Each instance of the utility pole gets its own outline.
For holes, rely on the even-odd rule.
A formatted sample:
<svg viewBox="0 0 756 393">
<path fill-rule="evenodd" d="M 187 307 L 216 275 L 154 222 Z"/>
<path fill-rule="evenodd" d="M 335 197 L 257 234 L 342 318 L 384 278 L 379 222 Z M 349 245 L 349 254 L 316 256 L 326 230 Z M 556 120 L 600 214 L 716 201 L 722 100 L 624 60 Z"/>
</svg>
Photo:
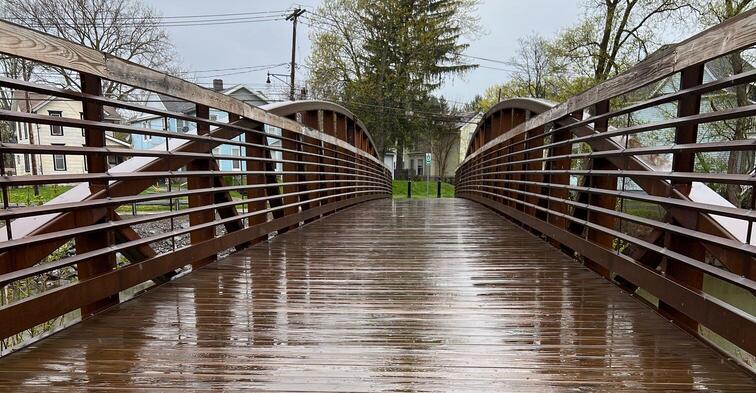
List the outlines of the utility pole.
<svg viewBox="0 0 756 393">
<path fill-rule="evenodd" d="M 286 21 L 293 21 L 292 50 L 291 64 L 290 85 L 290 100 L 293 101 L 295 100 L 295 82 L 296 52 L 296 33 L 297 23 L 298 17 L 305 13 L 305 10 L 298 8 L 296 8 L 290 15 L 286 17 Z"/>
</svg>

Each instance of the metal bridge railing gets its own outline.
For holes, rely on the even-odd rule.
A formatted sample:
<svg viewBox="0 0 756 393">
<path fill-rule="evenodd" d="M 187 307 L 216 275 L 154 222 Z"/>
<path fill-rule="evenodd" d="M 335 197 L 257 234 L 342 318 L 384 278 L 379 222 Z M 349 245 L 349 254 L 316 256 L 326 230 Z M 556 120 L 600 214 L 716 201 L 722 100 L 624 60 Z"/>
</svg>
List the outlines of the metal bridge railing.
<svg viewBox="0 0 756 393">
<path fill-rule="evenodd" d="M 354 204 L 391 195 L 390 171 L 384 166 L 365 127 L 345 108 L 326 102 L 310 101 L 269 105 L 266 111 L 195 84 L 38 32 L 0 20 L 0 54 L 67 69 L 81 83 L 81 92 L 0 77 L 0 87 L 49 96 L 51 100 L 82 103 L 81 119 L 13 110 L 0 110 L 0 121 L 17 124 L 17 130 L 59 129 L 65 133 L 78 132 L 85 137 L 82 146 L 2 141 L 0 155 L 37 159 L 84 160 L 87 171 L 55 174 L 9 175 L 3 165 L 0 181 L 3 204 L 0 216 L 0 339 L 14 337 L 23 339 L 53 330 L 49 323 L 79 309 L 85 318 L 119 302 L 119 293 L 151 281 L 164 282 L 184 266 L 200 267 L 215 260 L 219 253 L 248 246 Z M 112 99 L 101 94 L 104 81 L 116 82 L 140 91 L 158 93 L 189 105 L 194 111 L 177 113 L 138 101 Z M 72 185 L 71 189 L 45 204 L 13 207 L 13 190 L 21 186 L 44 186 L 57 184 Z M 159 129 L 103 121 L 104 106 L 162 119 Z M 107 146 L 106 135 L 159 137 L 164 143 L 148 150 Z M 132 215 L 132 205 L 159 203 L 167 206 L 147 214 Z M 182 132 L 169 131 L 166 126 L 173 119 L 189 124 L 196 131 Z M 73 279 L 50 289 L 49 282 L 60 277 L 65 270 Z M 219 154 L 214 148 L 230 145 L 238 154 Z M 129 158 L 116 166 L 108 165 L 108 156 Z M 222 113 L 229 121 L 218 121 L 210 112 Z M 222 169 L 223 162 L 234 162 L 234 170 Z M 159 222 L 161 226 L 146 232 L 140 229 Z"/>
<path fill-rule="evenodd" d="M 752 67 L 737 69 L 732 60 L 747 59 L 750 48 L 756 44 L 756 14 L 749 12 L 678 44 L 666 47 L 626 72 L 556 106 L 540 100 L 518 99 L 501 102 L 484 116 L 469 145 L 467 156 L 456 172 L 456 195 L 491 207 L 545 239 L 627 290 L 641 295 L 660 312 L 694 334 L 710 330 L 751 354 L 756 354 L 756 317 L 752 314 L 756 303 L 756 242 L 753 157 L 756 146 L 756 103 L 752 94 L 743 101 L 742 92 L 751 92 L 756 73 Z M 734 159 L 748 161 L 750 165 L 732 165 Z"/>
</svg>

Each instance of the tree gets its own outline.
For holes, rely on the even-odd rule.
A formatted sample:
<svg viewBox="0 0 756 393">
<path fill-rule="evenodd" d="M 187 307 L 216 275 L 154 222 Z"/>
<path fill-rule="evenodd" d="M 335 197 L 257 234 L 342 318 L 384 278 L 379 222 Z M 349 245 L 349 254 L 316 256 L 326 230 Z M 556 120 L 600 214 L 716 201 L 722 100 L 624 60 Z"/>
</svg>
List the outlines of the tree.
<svg viewBox="0 0 756 393">
<path fill-rule="evenodd" d="M 602 82 L 634 65 L 661 45 L 657 40 L 660 24 L 668 17 L 690 9 L 690 0 L 585 0 L 586 16 L 575 25 L 565 30 L 552 41 L 533 34 L 520 40 L 518 52 L 510 61 L 514 71 L 510 80 L 489 89 L 483 101 L 489 101 L 501 89 L 502 97 L 509 98 L 513 96 L 544 98 L 560 102 Z"/>
<path fill-rule="evenodd" d="M 518 50 L 515 57 L 511 59 L 510 63 L 514 70 L 512 77 L 513 88 L 523 91 L 527 97 L 538 98 L 548 98 L 555 95 L 555 64 L 549 49 L 547 40 L 535 33 L 531 34 L 518 40 Z"/>
<path fill-rule="evenodd" d="M 690 8 L 690 0 L 591 0 L 586 3 L 587 16 L 575 26 L 564 31 L 551 46 L 554 56 L 562 60 L 561 66 L 570 71 L 577 77 L 590 77 L 596 85 L 623 71 L 644 58 L 661 44 L 656 41 L 659 24 L 664 22 L 665 18 Z"/>
<path fill-rule="evenodd" d="M 694 12 L 702 28 L 707 28 L 723 22 L 754 8 L 754 0 L 696 0 L 693 4 Z M 743 140 L 748 138 L 748 134 L 753 131 L 756 124 L 751 116 L 715 123 L 707 124 L 703 131 L 710 133 L 709 137 L 728 140 Z M 756 93 L 752 84 L 740 84 L 735 86 L 732 93 L 712 97 L 707 101 L 711 110 L 716 111 L 751 105 L 751 99 Z M 727 155 L 726 166 L 727 173 L 734 174 L 743 174 L 753 172 L 755 167 L 754 150 L 748 151 L 732 151 Z M 753 69 L 754 59 L 750 58 L 743 52 L 735 52 L 724 56 L 723 62 L 729 73 L 734 75 Z M 728 201 L 737 207 L 748 207 L 751 198 L 752 188 L 737 184 L 726 184 L 724 188 L 724 194 Z M 702 162 L 706 161 L 707 157 L 699 153 L 697 158 Z"/>
<path fill-rule="evenodd" d="M 471 14 L 478 0 L 380 0 L 376 1 L 356 0 L 326 0 L 310 19 L 311 23 L 321 23 L 312 35 L 313 49 L 308 60 L 311 78 L 310 89 L 317 97 L 341 102 L 361 119 L 372 133 L 381 154 L 393 147 L 398 147 L 401 167 L 402 149 L 423 129 L 430 126 L 428 118 L 414 113 L 425 112 L 433 94 L 446 78 L 461 74 L 475 67 L 462 61 L 462 54 L 468 46 L 460 42 L 463 35 L 473 32 L 477 26 L 477 18 Z"/>
<path fill-rule="evenodd" d="M 364 52 L 363 47 L 365 39 L 364 31 L 361 27 L 361 12 L 367 7 L 358 0 L 326 0 L 313 15 L 304 17 L 310 24 L 310 38 L 313 49 L 306 61 L 309 74 L 308 86 L 311 94 L 318 98 L 337 101 L 343 101 L 348 84 L 355 80 L 361 80 L 364 66 Z"/>
<path fill-rule="evenodd" d="M 158 70 L 169 71 L 173 68 L 175 57 L 173 47 L 165 30 L 161 25 L 161 19 L 152 8 L 148 7 L 138 0 L 4 0 L 2 7 L 3 15 L 13 22 L 66 39 L 78 44 Z M 69 88 L 80 89 L 80 85 L 76 74 L 59 67 L 39 66 L 48 75 L 38 75 L 45 81 Z M 123 99 L 135 89 L 112 81 L 103 81 L 103 95 Z"/>
</svg>

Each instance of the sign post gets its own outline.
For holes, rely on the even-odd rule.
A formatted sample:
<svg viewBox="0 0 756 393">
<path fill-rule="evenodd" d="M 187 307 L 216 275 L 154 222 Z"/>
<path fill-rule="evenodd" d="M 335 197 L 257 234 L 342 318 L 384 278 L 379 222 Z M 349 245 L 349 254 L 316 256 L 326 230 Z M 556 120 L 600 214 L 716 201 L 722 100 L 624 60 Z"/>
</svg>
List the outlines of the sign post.
<svg viewBox="0 0 756 393">
<path fill-rule="evenodd" d="M 426 173 L 426 198 L 429 194 L 429 182 L 430 174 L 432 159 L 432 154 L 430 153 L 426 153 L 425 156 L 425 163 L 427 168 Z"/>
</svg>

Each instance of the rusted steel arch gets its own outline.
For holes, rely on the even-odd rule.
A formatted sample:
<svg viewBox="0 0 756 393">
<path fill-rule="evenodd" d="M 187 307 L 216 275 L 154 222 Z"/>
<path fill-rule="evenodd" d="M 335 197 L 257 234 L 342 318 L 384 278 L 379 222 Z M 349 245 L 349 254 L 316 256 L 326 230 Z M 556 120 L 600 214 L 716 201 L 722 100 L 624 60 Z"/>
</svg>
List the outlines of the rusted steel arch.
<svg viewBox="0 0 756 393">
<path fill-rule="evenodd" d="M 350 110 L 338 104 L 329 101 L 317 100 L 303 100 L 301 101 L 286 101 L 277 103 L 273 103 L 261 106 L 261 108 L 273 114 L 284 117 L 291 118 L 295 120 L 297 119 L 292 117 L 298 113 L 304 113 L 318 111 L 330 112 L 344 117 L 354 123 L 356 130 L 360 130 L 364 134 L 368 141 L 368 146 L 372 150 L 368 152 L 379 159 L 376 145 L 372 136 L 367 128 L 362 121 L 355 116 Z M 318 125 L 307 124 L 303 120 L 302 124 L 315 129 L 319 129 Z"/>
<path fill-rule="evenodd" d="M 512 130 L 532 117 L 554 109 L 558 104 L 546 100 L 527 98 L 515 98 L 500 102 L 490 109 L 481 120 L 469 144 L 466 158 L 460 166 L 464 165 L 472 154 L 480 154 L 495 147 L 491 142 L 498 139 L 513 140 L 522 139 L 527 130 L 523 129 Z M 734 241 L 738 238 L 732 234 L 739 228 L 727 227 L 727 223 L 707 213 L 699 213 L 699 217 L 693 221 L 686 209 L 670 208 L 669 214 L 691 229 L 697 228 L 707 233 Z M 707 244 L 706 248 L 731 271 L 751 279 L 756 279 L 756 264 L 734 251 Z M 669 193 L 682 201 L 695 202 L 689 195 L 685 195 L 674 190 L 669 183 L 661 179 L 652 179 L 628 176 L 650 195 Z M 638 171 L 654 172 L 652 165 L 634 155 L 623 158 L 607 157 L 612 169 L 630 169 Z M 615 151 L 624 149 L 624 138 L 608 138 L 588 141 L 594 151 Z M 582 112 L 556 119 L 551 123 L 554 127 L 563 127 L 583 120 Z M 596 133 L 591 123 L 570 129 L 572 133 L 578 137 L 591 135 Z M 657 230 L 647 239 L 653 243 L 659 240 L 663 233 Z M 573 232 L 582 232 L 583 226 L 573 225 Z M 509 124 L 501 124 L 503 119 L 513 119 Z M 558 154 L 569 154 L 566 150 Z M 606 129 L 613 130 L 612 126 Z"/>
<path fill-rule="evenodd" d="M 486 124 L 490 124 L 493 119 L 494 115 L 503 116 L 504 113 L 516 111 L 524 114 L 527 120 L 533 114 L 540 114 L 554 107 L 556 103 L 547 100 L 531 98 L 514 98 L 505 100 L 496 104 L 485 113 L 481 119 L 468 144 L 466 152 L 466 157 L 497 136 L 486 138 Z M 510 125 L 507 130 L 519 124 L 519 123 Z"/>
</svg>

